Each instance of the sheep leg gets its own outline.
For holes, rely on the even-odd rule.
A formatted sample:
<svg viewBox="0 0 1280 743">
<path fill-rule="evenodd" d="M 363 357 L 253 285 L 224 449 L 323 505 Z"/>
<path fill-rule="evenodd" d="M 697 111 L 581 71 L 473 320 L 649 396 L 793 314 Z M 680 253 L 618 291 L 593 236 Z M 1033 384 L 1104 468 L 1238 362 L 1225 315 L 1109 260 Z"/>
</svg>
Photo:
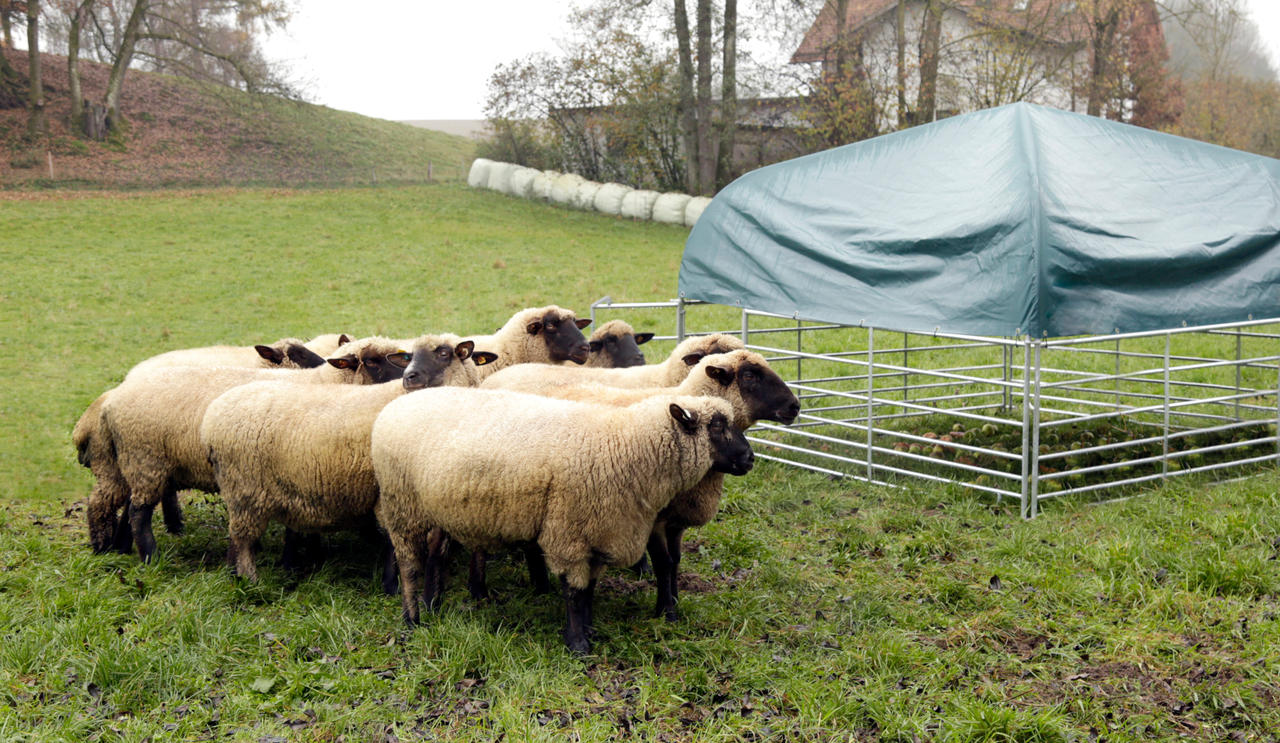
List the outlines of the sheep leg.
<svg viewBox="0 0 1280 743">
<path fill-rule="evenodd" d="M 667 618 L 674 621 L 678 618 L 679 584 L 679 570 L 682 553 L 682 537 L 685 527 L 668 523 L 666 527 L 666 543 L 670 561 L 670 572 L 669 576 L 671 604 L 671 611 Z"/>
<path fill-rule="evenodd" d="M 394 547 L 385 531 L 382 535 L 382 576 L 381 580 L 383 592 L 387 595 L 395 595 L 399 587 L 398 565 L 395 554 Z"/>
<path fill-rule="evenodd" d="M 256 567 L 256 554 L 259 547 L 258 540 L 266 525 L 260 525 L 233 509 L 228 510 L 228 528 L 231 546 L 228 553 L 228 559 L 234 559 L 234 570 L 235 574 L 249 581 L 256 582 L 258 578 Z"/>
<path fill-rule="evenodd" d="M 170 534 L 181 535 L 184 531 L 184 522 L 183 513 L 177 495 L 177 490 L 171 487 L 166 487 L 161 497 L 161 505 L 164 522 L 166 529 Z"/>
<path fill-rule="evenodd" d="M 545 557 L 540 547 L 535 543 L 525 544 L 523 549 L 530 577 L 532 587 L 535 594 L 546 594 L 551 590 Z"/>
<path fill-rule="evenodd" d="M 594 585 L 594 580 L 585 588 L 580 589 L 572 587 L 562 575 L 562 583 L 566 604 L 566 623 L 563 634 L 565 642 L 571 652 L 582 655 L 590 653 L 591 644 L 588 638 Z"/>
<path fill-rule="evenodd" d="M 650 565 L 648 555 L 643 555 L 635 564 L 631 566 L 630 570 L 640 576 L 645 576 L 653 573 L 653 570 Z"/>
<path fill-rule="evenodd" d="M 672 586 L 673 582 L 673 568 L 666 536 L 666 531 L 662 526 L 658 526 L 651 532 L 648 543 L 648 549 L 654 572 L 657 597 L 654 616 L 664 617 L 669 621 L 676 621 L 678 618 Z"/>
<path fill-rule="evenodd" d="M 489 598 L 486 577 L 487 554 L 485 550 L 477 548 L 472 550 L 469 567 L 468 586 L 470 594 L 474 600 L 481 601 Z"/>
<path fill-rule="evenodd" d="M 423 547 L 421 538 L 416 535 L 412 537 L 393 532 L 389 536 L 393 545 L 399 570 L 402 597 L 402 616 L 409 628 L 419 625 L 420 615 L 418 589 L 423 567 L 422 563 Z"/>
<path fill-rule="evenodd" d="M 444 585 L 444 568 L 450 541 L 448 536 L 443 529 L 437 527 L 430 530 L 426 538 L 425 550 L 424 587 L 425 592 L 424 600 L 429 609 L 434 612 L 440 609 L 443 601 Z"/>
<path fill-rule="evenodd" d="M 115 530 L 112 540 L 111 548 L 122 554 L 130 554 L 133 550 L 133 538 L 131 522 L 131 505 L 127 503 L 121 511 L 120 517 L 115 523 Z M 114 512 L 111 517 L 114 519 Z"/>
<path fill-rule="evenodd" d="M 140 557 L 144 563 L 150 562 L 156 548 L 156 543 L 151 525 L 155 504 L 153 503 L 139 505 L 135 502 L 129 510 L 129 521 L 133 539 L 137 546 Z"/>
<path fill-rule="evenodd" d="M 96 459 L 91 469 L 95 477 L 95 483 L 88 500 L 86 514 L 91 546 L 94 552 L 100 554 L 119 546 L 122 531 L 129 538 L 124 543 L 124 552 L 132 551 L 132 539 L 126 514 L 123 524 L 116 516 L 122 505 L 127 509 L 129 499 L 127 486 L 113 463 L 102 467 Z"/>
</svg>

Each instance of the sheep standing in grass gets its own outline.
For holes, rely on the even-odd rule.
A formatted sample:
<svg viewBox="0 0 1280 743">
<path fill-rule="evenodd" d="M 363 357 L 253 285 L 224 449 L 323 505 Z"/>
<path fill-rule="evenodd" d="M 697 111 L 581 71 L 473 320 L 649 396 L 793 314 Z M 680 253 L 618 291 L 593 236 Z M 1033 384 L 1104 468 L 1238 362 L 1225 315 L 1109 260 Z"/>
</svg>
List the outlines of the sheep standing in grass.
<svg viewBox="0 0 1280 743">
<path fill-rule="evenodd" d="M 800 402 L 761 354 L 743 349 L 704 357 L 680 385 L 668 388 L 615 388 L 602 385 L 564 385 L 542 388 L 539 393 L 550 397 L 626 407 L 653 396 L 676 395 L 721 397 L 732 405 L 734 425 L 744 431 L 761 419 L 790 424 L 799 414 Z M 688 527 L 706 525 L 717 511 L 722 492 L 723 474 L 712 471 L 692 489 L 682 492 L 659 514 L 650 537 L 648 551 L 653 564 L 657 589 L 656 615 L 672 620 L 677 619 L 678 578 L 682 534 Z M 474 551 L 468 586 L 474 598 L 483 598 L 487 593 L 484 577 L 484 552 Z M 526 551 L 531 580 L 537 593 L 548 589 L 545 570 L 536 551 Z"/>
<path fill-rule="evenodd" d="M 92 550 L 100 553 L 112 548 L 125 553 L 132 548 L 132 537 L 127 520 L 118 518 L 118 511 L 127 507 L 127 495 L 110 451 L 110 442 L 100 431 L 98 423 L 108 391 L 97 397 L 73 427 L 72 438 L 80 464 L 90 469 L 96 482 L 88 500 L 87 517 Z M 141 373 L 148 369 L 176 366 L 225 366 L 249 368 L 313 368 L 324 363 L 324 357 L 351 339 L 344 334 L 326 334 L 306 342 L 288 337 L 272 343 L 253 346 L 217 346 L 175 350 L 154 356 L 134 366 L 128 374 Z M 175 497 L 168 495 L 161 501 L 166 529 L 171 533 L 180 534 L 183 527 L 181 510 Z"/>
<path fill-rule="evenodd" d="M 624 321 L 614 319 L 596 329 L 589 338 L 590 354 L 584 366 L 602 368 L 622 368 L 645 365 L 646 360 L 639 346 L 653 339 L 654 333 L 635 333 L 633 327 Z"/>
<path fill-rule="evenodd" d="M 573 311 L 551 305 L 543 307 L 525 309 L 516 313 L 493 335 L 469 336 L 464 339 L 473 341 L 476 347 L 497 354 L 497 360 L 479 369 L 482 379 L 505 367 L 530 363 L 552 364 L 568 361 L 583 365 L 589 357 L 590 347 L 580 330 L 592 322 L 588 319 L 578 319 Z"/>
<path fill-rule="evenodd" d="M 400 377 L 411 356 L 398 341 L 375 337 L 351 342 L 338 349 L 325 366 L 302 370 L 269 370 L 222 367 L 178 367 L 155 369 L 132 377 L 113 390 L 102 407 L 99 425 L 108 437 L 118 475 L 111 480 L 124 485 L 128 497 L 130 529 L 142 560 L 149 561 L 156 547 L 151 528 L 151 516 L 157 503 L 182 489 L 194 488 L 216 493 L 216 483 L 204 446 L 200 443 L 199 428 L 207 406 L 222 393 L 238 385 L 261 380 L 297 381 L 311 383 L 375 384 Z"/>
<path fill-rule="evenodd" d="M 440 529 L 468 547 L 486 549 L 505 544 L 536 542 L 565 588 L 567 611 L 565 641 L 574 652 L 588 652 L 592 598 L 597 578 L 607 564 L 631 565 L 643 553 L 654 519 L 675 494 L 690 489 L 712 469 L 739 475 L 749 470 L 754 458 L 744 437 L 732 424 L 729 403 L 713 398 L 663 397 L 620 408 L 546 398 L 504 391 L 443 388 L 403 396 L 388 405 L 373 424 L 372 456 L 381 493 L 375 513 L 390 537 L 400 566 L 404 617 L 412 626 L 419 618 L 418 583 L 427 559 L 427 605 L 437 607 L 441 596 Z"/>
<path fill-rule="evenodd" d="M 209 405 L 200 427 L 200 439 L 207 450 L 220 494 L 227 508 L 230 543 L 228 558 L 238 575 L 256 581 L 255 546 L 270 522 L 281 521 L 287 529 L 286 557 L 292 557 L 289 533 L 313 533 L 351 525 L 371 517 L 378 493 L 369 454 L 371 429 L 376 416 L 387 403 L 418 386 L 432 387 L 444 385 L 475 386 L 478 382 L 478 366 L 491 362 L 495 354 L 473 350 L 473 343 L 451 335 L 426 335 L 413 342 L 411 367 L 417 372 L 412 383 L 408 378 L 365 386 L 325 386 L 272 381 L 248 383 L 225 392 Z"/>
<path fill-rule="evenodd" d="M 482 387 L 489 389 L 508 389 L 536 393 L 544 388 L 567 384 L 599 384 L 615 387 L 672 387 L 681 383 L 688 375 L 693 366 L 707 355 L 742 349 L 744 344 L 736 337 L 724 333 L 687 338 L 676 347 L 665 361 L 655 364 L 611 369 L 537 365 L 522 365 L 495 373 L 482 383 Z"/>
</svg>

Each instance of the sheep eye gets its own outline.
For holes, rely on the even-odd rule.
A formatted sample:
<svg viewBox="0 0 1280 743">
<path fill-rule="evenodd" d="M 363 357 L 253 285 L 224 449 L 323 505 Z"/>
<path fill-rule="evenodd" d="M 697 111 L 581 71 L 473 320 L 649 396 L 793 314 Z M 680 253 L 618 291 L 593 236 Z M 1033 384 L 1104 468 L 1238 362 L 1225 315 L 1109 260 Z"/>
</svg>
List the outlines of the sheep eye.
<svg viewBox="0 0 1280 743">
<path fill-rule="evenodd" d="M 755 377 L 755 373 L 749 370 L 744 370 L 742 373 L 742 378 L 745 380 L 753 380 Z"/>
<path fill-rule="evenodd" d="M 442 347 L 436 350 L 436 354 L 443 358 L 451 355 L 451 349 L 446 347 Z"/>
</svg>

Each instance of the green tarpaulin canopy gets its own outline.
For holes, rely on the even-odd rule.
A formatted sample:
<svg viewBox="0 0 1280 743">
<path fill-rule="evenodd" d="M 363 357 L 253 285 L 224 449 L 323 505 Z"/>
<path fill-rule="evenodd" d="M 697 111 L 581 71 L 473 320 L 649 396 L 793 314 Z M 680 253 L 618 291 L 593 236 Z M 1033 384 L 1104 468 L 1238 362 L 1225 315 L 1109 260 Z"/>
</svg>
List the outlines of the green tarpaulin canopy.
<svg viewBox="0 0 1280 743">
<path fill-rule="evenodd" d="M 1019 103 L 952 118 L 770 166 L 746 174 L 714 197 L 686 242 L 679 280 L 681 296 L 815 320 L 905 330 L 942 331 L 993 336 L 1062 336 L 1162 329 L 1280 317 L 1280 161 L 1083 115 Z"/>
</svg>

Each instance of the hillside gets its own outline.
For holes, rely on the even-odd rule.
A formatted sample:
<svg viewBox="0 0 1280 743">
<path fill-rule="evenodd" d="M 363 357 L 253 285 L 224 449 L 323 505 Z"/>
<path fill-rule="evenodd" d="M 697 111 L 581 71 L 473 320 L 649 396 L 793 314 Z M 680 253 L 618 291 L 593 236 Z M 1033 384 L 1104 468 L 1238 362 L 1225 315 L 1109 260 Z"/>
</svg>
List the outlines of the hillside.
<svg viewBox="0 0 1280 743">
<path fill-rule="evenodd" d="M 121 109 L 130 126 L 122 135 L 101 143 L 76 137 L 68 123 L 70 106 L 65 56 L 43 55 L 43 72 L 51 134 L 34 143 L 24 141 L 28 113 L 24 108 L 0 110 L 0 189 L 56 185 L 139 186 L 253 184 L 350 184 L 427 181 L 427 162 L 431 163 L 435 180 L 462 179 L 475 147 L 471 139 L 275 97 L 250 94 L 170 76 L 133 70 L 126 77 Z M 94 101 L 102 98 L 109 70 L 106 65 L 82 62 L 84 96 Z M 22 75 L 27 73 L 26 51 L 8 50 L 9 61 Z"/>
</svg>

